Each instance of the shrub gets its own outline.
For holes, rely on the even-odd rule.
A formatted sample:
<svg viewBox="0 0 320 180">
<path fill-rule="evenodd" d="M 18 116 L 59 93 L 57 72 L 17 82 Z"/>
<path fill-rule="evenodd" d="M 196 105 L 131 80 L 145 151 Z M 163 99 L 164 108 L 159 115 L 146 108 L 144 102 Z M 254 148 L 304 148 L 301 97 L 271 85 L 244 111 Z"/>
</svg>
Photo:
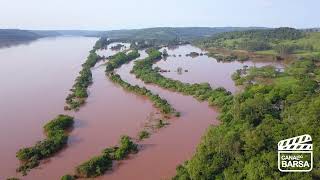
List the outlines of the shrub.
<svg viewBox="0 0 320 180">
<path fill-rule="evenodd" d="M 65 175 L 61 177 L 61 180 L 75 180 L 75 178 L 73 176 L 69 175 Z"/>
<path fill-rule="evenodd" d="M 150 134 L 148 131 L 142 130 L 144 131 L 140 131 L 138 135 L 139 139 L 140 140 L 144 139 L 149 138 Z"/>
<path fill-rule="evenodd" d="M 89 178 L 96 177 L 101 175 L 112 166 L 112 161 L 109 157 L 105 155 L 100 155 L 102 156 L 96 156 L 80 165 L 76 168 L 76 176 L 82 178 Z"/>
</svg>

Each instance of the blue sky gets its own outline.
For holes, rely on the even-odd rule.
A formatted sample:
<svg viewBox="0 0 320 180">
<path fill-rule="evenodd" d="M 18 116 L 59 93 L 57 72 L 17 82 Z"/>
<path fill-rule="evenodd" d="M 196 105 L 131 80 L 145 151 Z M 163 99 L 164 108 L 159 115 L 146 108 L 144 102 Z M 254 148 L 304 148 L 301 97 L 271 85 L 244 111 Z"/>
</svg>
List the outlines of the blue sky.
<svg viewBox="0 0 320 180">
<path fill-rule="evenodd" d="M 84 29 L 95 30 L 127 29 L 148 27 L 171 26 L 208 26 L 212 27 L 231 26 L 257 26 L 274 27 L 287 26 L 299 28 L 320 27 L 320 0 L 51 0 L 0 0 L 0 28 L 42 29 Z"/>
</svg>

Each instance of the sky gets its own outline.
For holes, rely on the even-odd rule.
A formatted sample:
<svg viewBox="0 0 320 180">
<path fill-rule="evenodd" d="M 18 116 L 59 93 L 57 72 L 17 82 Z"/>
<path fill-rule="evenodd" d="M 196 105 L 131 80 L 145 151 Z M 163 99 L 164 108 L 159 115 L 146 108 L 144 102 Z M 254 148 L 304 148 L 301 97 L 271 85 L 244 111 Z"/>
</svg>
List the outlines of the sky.
<svg viewBox="0 0 320 180">
<path fill-rule="evenodd" d="M 320 27 L 320 0 L 49 0 L 0 0 L 0 29 L 8 28 L 29 29 L 66 29 L 99 30 L 128 29 L 152 27 L 219 27 L 230 26 L 245 27 L 249 26 L 270 27 L 290 27 L 301 28 Z"/>
</svg>

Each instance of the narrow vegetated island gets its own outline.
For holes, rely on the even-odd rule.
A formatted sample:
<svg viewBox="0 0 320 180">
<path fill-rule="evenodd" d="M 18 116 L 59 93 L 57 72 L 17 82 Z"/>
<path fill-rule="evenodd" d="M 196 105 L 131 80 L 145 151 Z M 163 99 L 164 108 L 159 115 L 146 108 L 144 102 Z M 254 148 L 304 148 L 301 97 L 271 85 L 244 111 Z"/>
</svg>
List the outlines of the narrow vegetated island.
<svg viewBox="0 0 320 180">
<path fill-rule="evenodd" d="M 82 69 L 79 73 L 79 76 L 76 78 L 75 83 L 70 91 L 72 92 L 67 96 L 66 101 L 67 105 L 63 108 L 66 110 L 78 110 L 80 106 L 84 104 L 85 100 L 88 96 L 87 88 L 92 82 L 92 75 L 91 68 L 95 66 L 95 65 L 100 59 L 100 58 L 96 53 L 96 49 L 92 49 L 94 50 L 91 50 L 89 55 L 87 58 L 86 62 L 82 65 Z"/>
<path fill-rule="evenodd" d="M 75 174 L 73 175 L 66 175 L 61 178 L 62 179 L 66 179 L 87 178 L 93 178 L 104 174 L 104 172 L 111 169 L 112 167 L 112 162 L 124 159 L 130 154 L 139 152 L 138 151 L 138 146 L 132 141 L 130 137 L 126 136 L 122 136 L 119 142 L 119 146 L 110 147 L 103 150 L 101 155 L 97 156 L 96 156 L 85 162 L 75 168 Z"/>
<path fill-rule="evenodd" d="M 33 146 L 20 149 L 16 154 L 17 158 L 21 161 L 21 166 L 16 170 L 23 173 L 25 176 L 29 170 L 33 168 L 38 166 L 41 160 L 49 157 L 63 148 L 66 144 L 68 139 L 68 135 L 67 130 L 71 128 L 74 122 L 73 117 L 66 115 L 58 115 L 57 117 L 49 122 L 44 126 L 44 130 L 47 136 L 47 138 L 39 142 Z"/>
<path fill-rule="evenodd" d="M 102 49 L 107 48 L 107 46 L 113 41 L 111 41 L 106 38 L 100 38 L 95 44 L 93 48 L 89 53 L 89 55 L 86 60 L 82 65 L 82 69 L 79 73 L 79 76 L 76 78 L 75 83 L 72 88 L 73 89 L 70 89 L 71 93 L 67 96 L 66 100 L 66 104 L 68 104 L 63 108 L 66 110 L 79 110 L 80 106 L 84 104 L 86 99 L 88 96 L 87 88 L 92 84 L 92 75 L 91 68 L 95 66 L 98 61 L 102 59 L 96 52 L 98 49 Z"/>
</svg>

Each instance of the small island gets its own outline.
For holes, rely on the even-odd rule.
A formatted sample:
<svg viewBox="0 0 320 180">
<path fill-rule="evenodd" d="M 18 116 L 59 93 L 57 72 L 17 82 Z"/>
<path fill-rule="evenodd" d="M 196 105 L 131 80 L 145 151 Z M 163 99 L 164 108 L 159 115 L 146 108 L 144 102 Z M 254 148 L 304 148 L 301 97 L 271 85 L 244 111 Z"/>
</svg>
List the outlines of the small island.
<svg viewBox="0 0 320 180">
<path fill-rule="evenodd" d="M 117 51 L 122 50 L 120 49 L 126 46 L 122 44 L 118 44 L 114 46 L 111 46 L 110 49 L 114 51 Z"/>
<path fill-rule="evenodd" d="M 190 53 L 185 55 L 188 57 L 189 56 L 193 58 L 199 56 L 200 54 L 196 52 L 190 52 Z"/>
</svg>

